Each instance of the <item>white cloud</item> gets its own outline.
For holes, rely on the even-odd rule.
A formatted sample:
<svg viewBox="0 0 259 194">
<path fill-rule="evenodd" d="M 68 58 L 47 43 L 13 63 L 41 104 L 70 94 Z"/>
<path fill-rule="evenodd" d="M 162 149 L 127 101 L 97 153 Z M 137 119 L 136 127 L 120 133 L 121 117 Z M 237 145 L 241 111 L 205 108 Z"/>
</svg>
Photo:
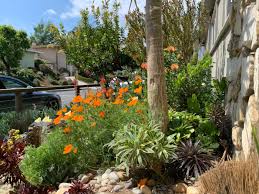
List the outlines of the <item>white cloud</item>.
<svg viewBox="0 0 259 194">
<path fill-rule="evenodd" d="M 48 16 L 55 15 L 57 14 L 55 10 L 51 9 L 49 9 L 45 11 L 44 14 L 45 15 L 50 15 Z"/>
<path fill-rule="evenodd" d="M 93 2 L 93 0 L 69 0 L 71 5 L 70 9 L 68 11 L 61 14 L 61 18 L 64 19 L 78 17 L 80 16 L 80 12 L 81 10 L 86 8 L 90 8 Z M 121 7 L 119 13 L 121 17 L 124 17 L 128 12 L 130 5 L 130 1 L 132 0 L 119 0 Z M 143 0 L 137 0 L 138 4 L 138 7 L 142 10 L 143 10 L 145 5 L 145 1 Z M 101 6 L 102 2 L 102 0 L 95 0 L 94 3 L 95 6 Z M 131 8 L 132 9 L 136 8 L 135 7 L 135 5 L 133 2 Z M 111 3 L 115 1 L 113 0 L 112 0 Z"/>
</svg>

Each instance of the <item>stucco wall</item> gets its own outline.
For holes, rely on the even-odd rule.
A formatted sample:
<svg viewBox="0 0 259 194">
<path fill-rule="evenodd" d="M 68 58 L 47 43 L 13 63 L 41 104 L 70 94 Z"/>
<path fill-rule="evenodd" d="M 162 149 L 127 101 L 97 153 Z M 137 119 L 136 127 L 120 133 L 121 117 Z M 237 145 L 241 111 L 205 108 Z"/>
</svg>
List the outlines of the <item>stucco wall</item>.
<svg viewBox="0 0 259 194">
<path fill-rule="evenodd" d="M 229 83 L 225 104 L 226 106 L 226 113 L 231 116 L 233 126 L 232 133 L 232 137 L 235 148 L 235 158 L 248 157 L 250 153 L 255 151 L 254 141 L 252 135 L 252 126 L 256 127 L 258 136 L 259 138 L 259 16 L 259 0 L 238 0 L 234 1 L 228 0 L 219 0 L 215 2 L 213 11 L 210 20 L 208 31 L 206 47 L 208 51 L 212 54 L 213 60 L 213 66 L 212 75 L 214 78 L 221 79 L 222 77 L 226 77 Z"/>
<path fill-rule="evenodd" d="M 27 68 L 30 67 L 34 67 L 35 53 L 31 52 L 25 52 L 25 53 L 21 61 L 20 60 L 21 67 Z"/>
</svg>

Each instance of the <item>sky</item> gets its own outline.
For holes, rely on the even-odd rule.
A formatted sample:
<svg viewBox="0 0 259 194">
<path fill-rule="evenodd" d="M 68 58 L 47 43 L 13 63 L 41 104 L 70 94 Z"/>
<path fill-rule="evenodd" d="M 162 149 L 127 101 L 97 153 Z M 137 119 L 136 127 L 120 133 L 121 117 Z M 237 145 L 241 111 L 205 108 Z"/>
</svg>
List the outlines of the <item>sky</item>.
<svg viewBox="0 0 259 194">
<path fill-rule="evenodd" d="M 86 8 L 86 7 L 90 8 L 92 4 L 93 0 L 0 0 L 0 25 L 11 25 L 20 30 L 25 30 L 29 35 L 33 33 L 33 27 L 42 21 L 45 22 L 50 21 L 56 24 L 63 23 L 65 27 L 68 31 L 74 28 L 78 22 L 80 18 L 80 10 Z M 121 23 L 123 23 L 125 16 L 129 9 L 130 5 L 130 0 L 121 0 L 121 8 L 119 12 L 120 16 Z M 145 2 L 144 0 L 138 0 L 138 5 L 143 11 Z M 101 4 L 101 0 L 95 0 L 95 5 L 97 6 Z M 134 4 L 131 8 L 134 9 Z"/>
</svg>

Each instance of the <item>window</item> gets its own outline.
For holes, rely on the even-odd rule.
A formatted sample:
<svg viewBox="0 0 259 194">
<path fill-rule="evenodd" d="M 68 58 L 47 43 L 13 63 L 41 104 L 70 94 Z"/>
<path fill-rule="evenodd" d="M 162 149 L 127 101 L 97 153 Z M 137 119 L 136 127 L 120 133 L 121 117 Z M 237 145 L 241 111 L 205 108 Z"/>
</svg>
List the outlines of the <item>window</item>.
<svg viewBox="0 0 259 194">
<path fill-rule="evenodd" d="M 5 89 L 20 88 L 26 88 L 26 85 L 18 81 L 9 79 L 1 79 L 0 81 L 1 81 L 3 85 L 5 88 Z"/>
</svg>

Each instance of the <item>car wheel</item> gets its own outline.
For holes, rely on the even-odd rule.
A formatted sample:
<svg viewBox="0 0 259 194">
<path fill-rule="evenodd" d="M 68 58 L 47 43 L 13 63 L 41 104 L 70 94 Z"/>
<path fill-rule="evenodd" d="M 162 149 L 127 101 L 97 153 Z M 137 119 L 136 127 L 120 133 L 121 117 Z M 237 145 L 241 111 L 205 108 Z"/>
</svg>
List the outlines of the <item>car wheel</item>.
<svg viewBox="0 0 259 194">
<path fill-rule="evenodd" d="M 55 110 L 59 110 L 60 106 L 59 108 L 59 103 L 55 100 L 51 100 L 50 102 L 49 100 L 47 107 Z"/>
</svg>

